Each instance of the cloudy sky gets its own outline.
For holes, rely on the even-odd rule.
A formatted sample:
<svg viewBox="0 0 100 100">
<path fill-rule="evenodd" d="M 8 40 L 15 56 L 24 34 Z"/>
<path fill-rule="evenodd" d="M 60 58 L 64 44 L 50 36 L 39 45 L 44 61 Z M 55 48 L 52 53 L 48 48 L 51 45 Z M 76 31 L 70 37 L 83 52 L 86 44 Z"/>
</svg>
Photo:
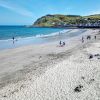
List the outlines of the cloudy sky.
<svg viewBox="0 0 100 100">
<path fill-rule="evenodd" d="M 87 15 L 96 14 L 100 14 L 100 0 L 0 0 L 0 25 L 29 25 L 33 23 L 36 19 L 47 14 L 66 14 L 64 15 L 70 14 L 75 15 L 73 14 L 78 15 Z"/>
</svg>

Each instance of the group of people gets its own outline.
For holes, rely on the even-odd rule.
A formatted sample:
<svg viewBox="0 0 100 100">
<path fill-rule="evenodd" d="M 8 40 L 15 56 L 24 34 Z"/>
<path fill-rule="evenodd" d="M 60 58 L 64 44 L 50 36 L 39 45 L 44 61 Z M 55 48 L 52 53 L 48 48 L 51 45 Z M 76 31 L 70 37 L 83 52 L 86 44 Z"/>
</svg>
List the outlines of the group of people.
<svg viewBox="0 0 100 100">
<path fill-rule="evenodd" d="M 60 41 L 59 44 L 61 47 L 65 46 L 65 42 L 64 41 Z"/>
<path fill-rule="evenodd" d="M 86 38 L 87 40 L 91 40 L 91 36 L 89 34 Z M 82 43 L 84 43 L 85 38 L 82 36 Z M 95 41 L 97 37 L 96 38 L 96 34 L 94 37 Z"/>
</svg>

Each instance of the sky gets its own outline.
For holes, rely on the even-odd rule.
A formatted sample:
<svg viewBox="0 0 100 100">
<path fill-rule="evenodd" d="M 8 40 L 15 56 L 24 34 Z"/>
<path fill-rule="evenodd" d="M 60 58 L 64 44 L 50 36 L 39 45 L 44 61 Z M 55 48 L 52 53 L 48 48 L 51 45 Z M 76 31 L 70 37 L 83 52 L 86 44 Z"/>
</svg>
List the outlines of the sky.
<svg viewBox="0 0 100 100">
<path fill-rule="evenodd" d="M 56 14 L 73 15 L 81 15 L 83 16 L 95 14 L 100 14 L 100 0 L 0 0 L 0 25 L 32 25 L 36 19 L 41 17 L 42 16 L 49 14 Z"/>
</svg>

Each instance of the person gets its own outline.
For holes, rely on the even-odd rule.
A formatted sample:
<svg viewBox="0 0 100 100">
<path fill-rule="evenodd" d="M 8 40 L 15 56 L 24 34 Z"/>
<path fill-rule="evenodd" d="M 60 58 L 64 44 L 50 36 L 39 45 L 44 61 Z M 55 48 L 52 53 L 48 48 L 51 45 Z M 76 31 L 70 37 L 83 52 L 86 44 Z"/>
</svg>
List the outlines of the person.
<svg viewBox="0 0 100 100">
<path fill-rule="evenodd" d="M 14 41 L 14 39 L 16 38 L 12 37 L 13 41 Z"/>
<path fill-rule="evenodd" d="M 87 37 L 87 40 L 90 40 L 91 38 L 91 36 L 89 34 Z"/>
<path fill-rule="evenodd" d="M 94 36 L 94 37 L 96 41 L 96 36 Z"/>
<path fill-rule="evenodd" d="M 16 38 L 12 37 L 13 41 L 13 45 L 14 43 L 14 39 Z"/>
<path fill-rule="evenodd" d="M 82 44 L 84 41 L 84 37 L 82 37 Z"/>
<path fill-rule="evenodd" d="M 59 43 L 61 47 L 62 41 L 59 42 Z"/>
<path fill-rule="evenodd" d="M 65 42 L 63 42 L 63 46 L 65 46 Z"/>
</svg>

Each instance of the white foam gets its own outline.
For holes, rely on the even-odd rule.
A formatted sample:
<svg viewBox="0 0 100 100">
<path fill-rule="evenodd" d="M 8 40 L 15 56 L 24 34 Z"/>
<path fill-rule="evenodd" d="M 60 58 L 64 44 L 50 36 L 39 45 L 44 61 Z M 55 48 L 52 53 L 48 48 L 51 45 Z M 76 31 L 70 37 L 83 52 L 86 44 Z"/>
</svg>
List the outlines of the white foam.
<svg viewBox="0 0 100 100">
<path fill-rule="evenodd" d="M 61 31 L 48 34 L 44 34 L 46 35 L 42 34 L 36 35 L 36 37 L 41 38 L 46 37 L 50 37 L 58 35 L 71 31 L 71 29 L 66 29 L 68 30 L 63 30 Z"/>
</svg>

